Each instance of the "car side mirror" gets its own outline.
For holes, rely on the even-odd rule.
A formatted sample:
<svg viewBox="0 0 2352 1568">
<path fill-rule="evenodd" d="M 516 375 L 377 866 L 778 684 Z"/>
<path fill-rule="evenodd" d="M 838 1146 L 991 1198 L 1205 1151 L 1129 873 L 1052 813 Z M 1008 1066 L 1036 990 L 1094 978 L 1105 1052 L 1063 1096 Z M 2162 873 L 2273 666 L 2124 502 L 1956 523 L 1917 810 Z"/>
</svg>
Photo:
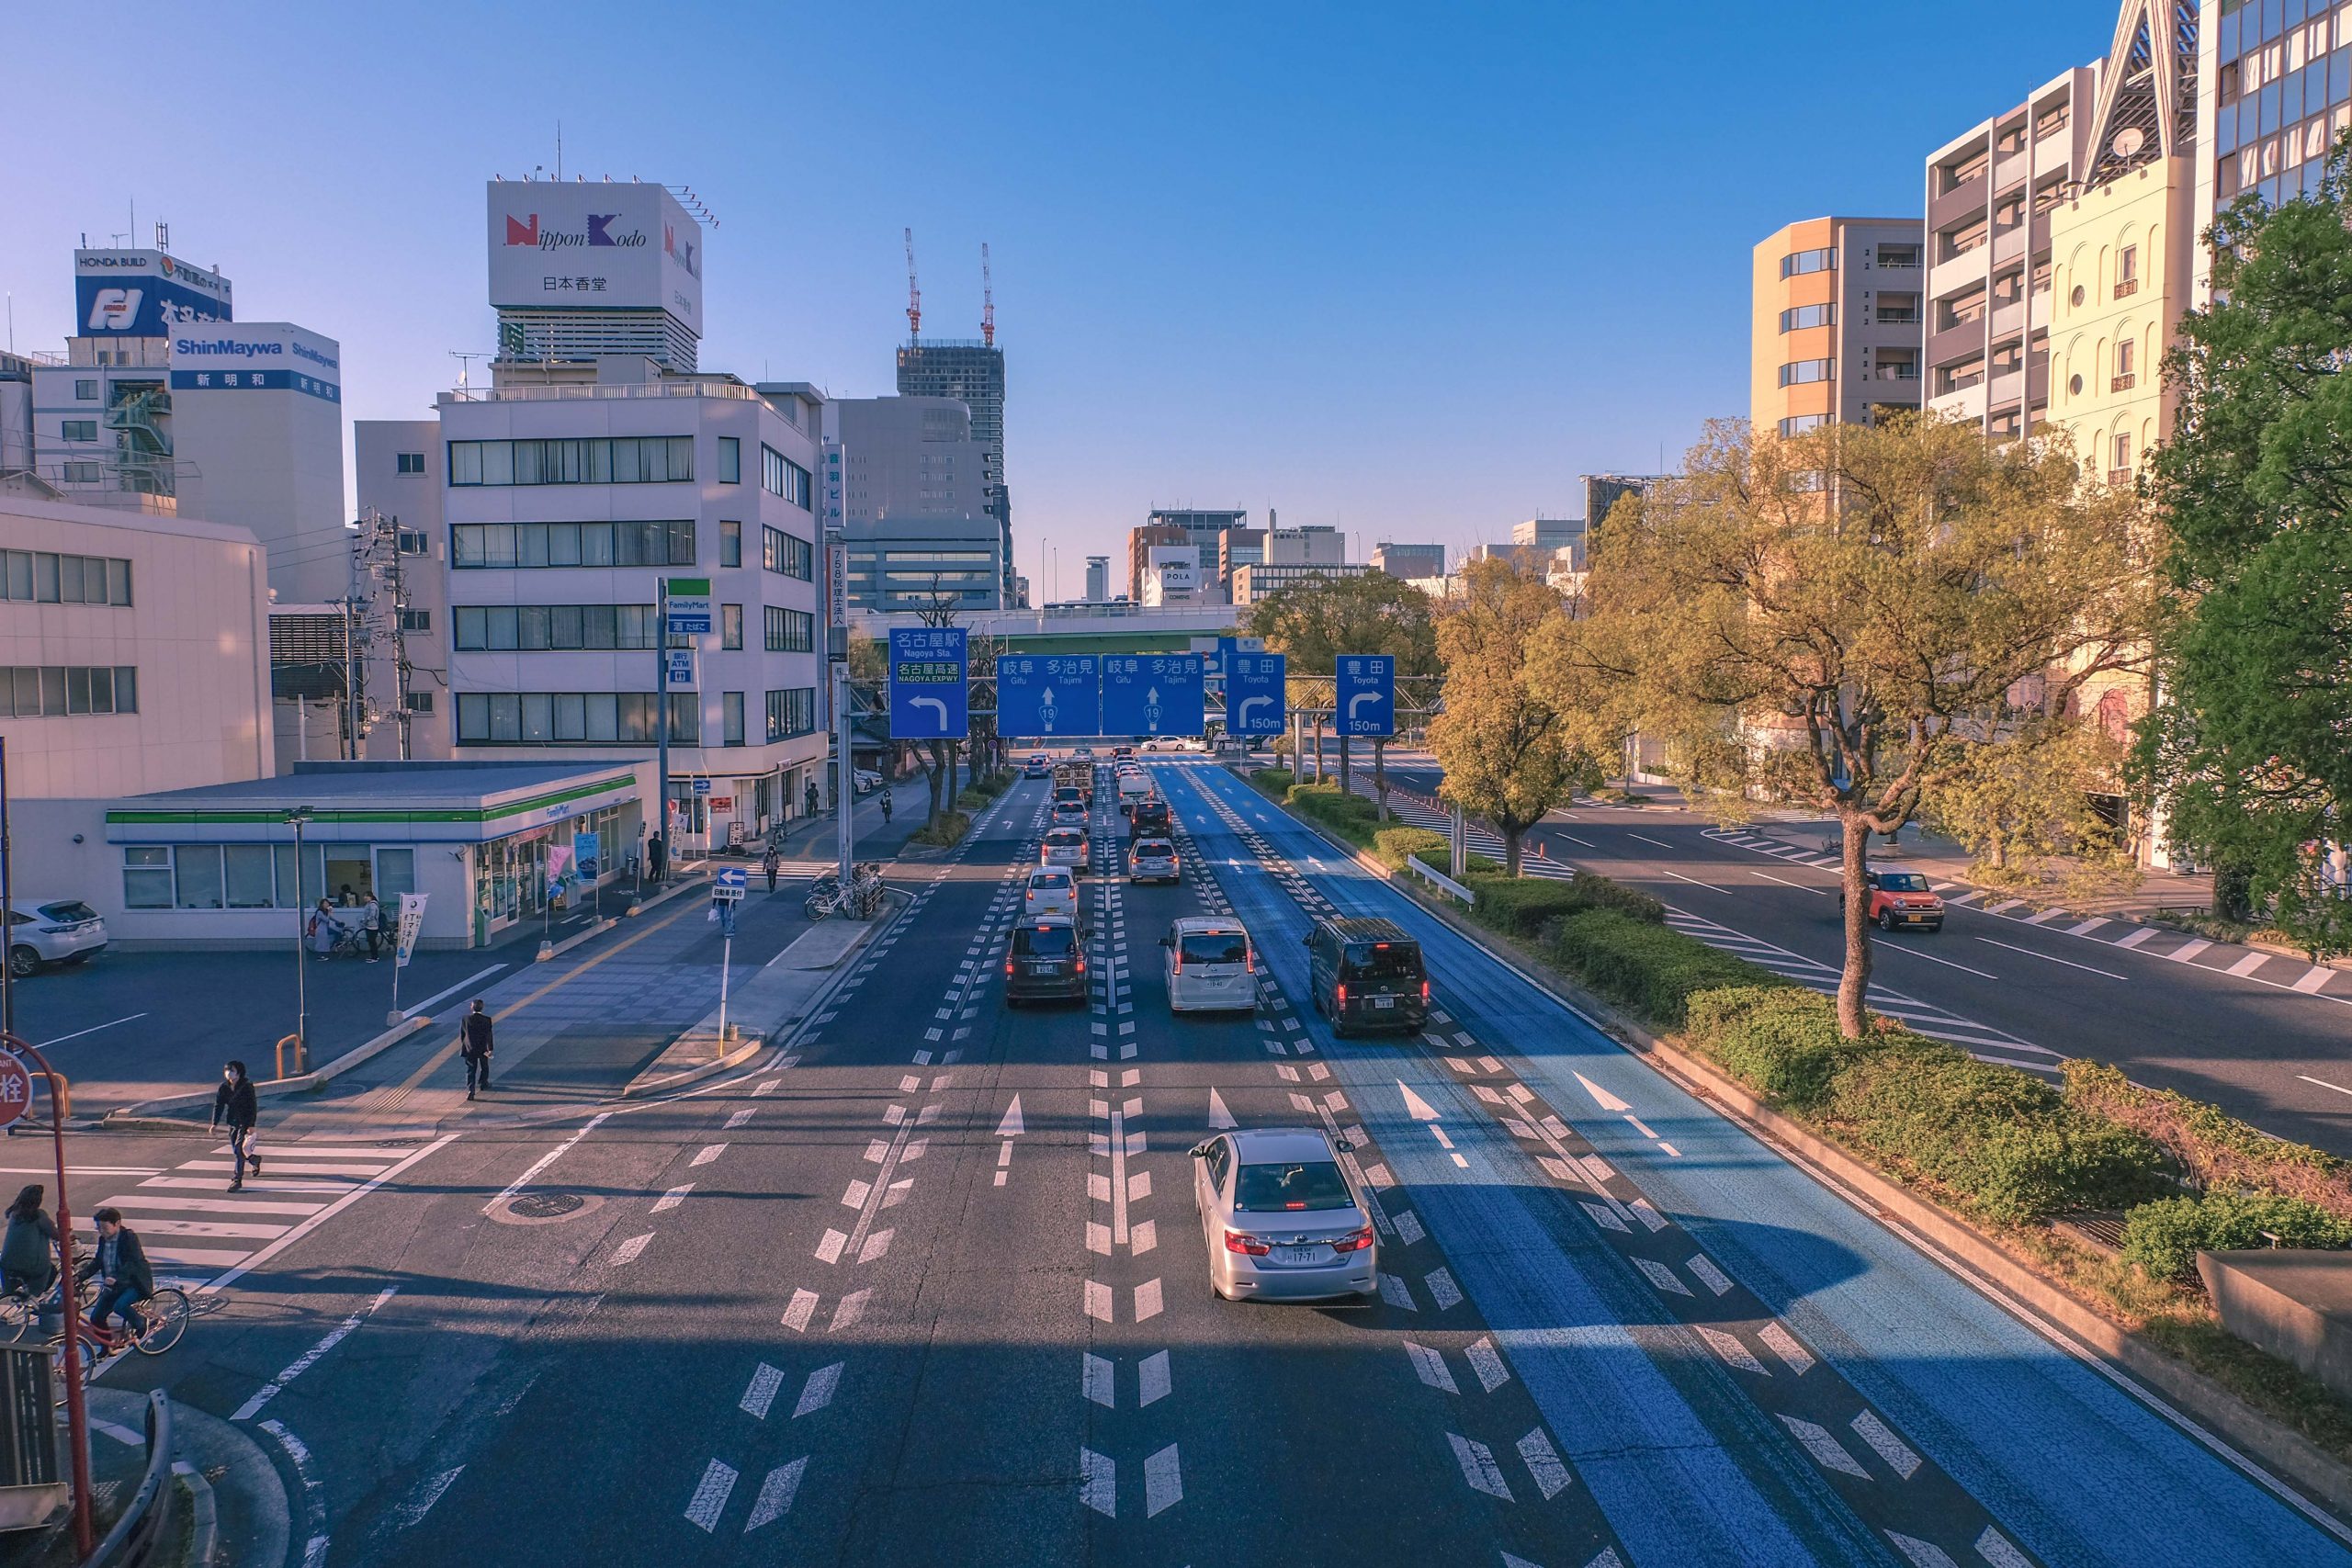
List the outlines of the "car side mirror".
<svg viewBox="0 0 2352 1568">
<path fill-rule="evenodd" d="M 1167 936 L 1162 936 L 1159 941 L 1159 944 L 1164 948 L 1168 948 L 1172 946 L 1172 942 L 1170 938 Z"/>
<path fill-rule="evenodd" d="M 1354 1146 L 1351 1141 L 1344 1137 L 1334 1137 L 1333 1144 L 1336 1151 L 1343 1154 L 1353 1152 Z"/>
<path fill-rule="evenodd" d="M 1301 938 L 1302 946 L 1311 947 L 1313 943 L 1311 935 Z"/>
<path fill-rule="evenodd" d="M 1210 1142 L 1204 1142 L 1195 1145 L 1189 1150 L 1190 1156 L 1193 1158 L 1205 1158 L 1209 1154 L 1211 1147 Z"/>
</svg>

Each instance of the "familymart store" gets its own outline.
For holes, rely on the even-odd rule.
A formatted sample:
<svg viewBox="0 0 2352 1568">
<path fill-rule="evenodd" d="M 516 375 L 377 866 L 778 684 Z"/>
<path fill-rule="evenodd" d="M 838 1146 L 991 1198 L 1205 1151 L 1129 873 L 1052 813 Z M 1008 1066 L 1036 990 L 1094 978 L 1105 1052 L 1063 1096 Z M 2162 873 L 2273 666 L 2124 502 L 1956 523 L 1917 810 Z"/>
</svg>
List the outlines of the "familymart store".
<svg viewBox="0 0 2352 1568">
<path fill-rule="evenodd" d="M 373 895 L 390 913 L 405 892 L 427 895 L 421 944 L 439 948 L 481 947 L 513 926 L 594 896 L 596 886 L 622 879 L 641 846 L 641 802 L 651 794 L 638 766 L 478 762 L 303 762 L 290 774 L 122 799 L 103 810 L 105 840 L 117 874 L 112 886 L 97 877 L 96 903 L 116 942 L 127 947 L 250 946 L 285 942 L 322 897 L 338 909 L 355 909 Z"/>
</svg>

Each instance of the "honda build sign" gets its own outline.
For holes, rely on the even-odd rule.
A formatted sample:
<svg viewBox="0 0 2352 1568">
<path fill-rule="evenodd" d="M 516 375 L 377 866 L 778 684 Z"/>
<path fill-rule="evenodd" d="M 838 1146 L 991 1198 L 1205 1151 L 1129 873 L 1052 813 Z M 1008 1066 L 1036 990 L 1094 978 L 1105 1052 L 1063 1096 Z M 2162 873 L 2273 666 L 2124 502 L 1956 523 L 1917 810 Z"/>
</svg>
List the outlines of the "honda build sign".
<svg viewBox="0 0 2352 1568">
<path fill-rule="evenodd" d="M 699 335 L 702 311 L 703 230 L 664 186 L 659 185 L 493 181 L 488 185 L 487 233 L 489 301 L 494 309 L 662 309 Z"/>
<path fill-rule="evenodd" d="M 339 343 L 288 323 L 219 321 L 175 328 L 170 333 L 170 382 L 175 390 L 289 390 L 339 404 L 341 376 Z"/>
<path fill-rule="evenodd" d="M 226 277 L 154 250 L 77 250 L 75 254 L 76 335 L 137 337 L 164 337 L 180 325 L 232 320 L 232 288 Z"/>
</svg>

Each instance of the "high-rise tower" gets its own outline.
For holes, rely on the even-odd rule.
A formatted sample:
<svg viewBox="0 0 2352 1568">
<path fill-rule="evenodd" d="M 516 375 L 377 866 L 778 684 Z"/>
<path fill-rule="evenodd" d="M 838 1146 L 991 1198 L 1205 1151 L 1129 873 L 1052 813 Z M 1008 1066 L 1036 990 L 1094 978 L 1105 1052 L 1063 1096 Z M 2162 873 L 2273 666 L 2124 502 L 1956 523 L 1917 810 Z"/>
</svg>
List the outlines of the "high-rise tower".
<svg viewBox="0 0 2352 1568">
<path fill-rule="evenodd" d="M 980 340 L 910 340 L 897 354 L 897 391 L 903 396 L 944 397 L 963 401 L 971 411 L 971 438 L 982 449 L 989 512 L 998 522 L 1006 604 L 1013 601 L 1013 558 L 1003 452 L 1003 414 L 1006 387 L 1003 349 Z"/>
</svg>

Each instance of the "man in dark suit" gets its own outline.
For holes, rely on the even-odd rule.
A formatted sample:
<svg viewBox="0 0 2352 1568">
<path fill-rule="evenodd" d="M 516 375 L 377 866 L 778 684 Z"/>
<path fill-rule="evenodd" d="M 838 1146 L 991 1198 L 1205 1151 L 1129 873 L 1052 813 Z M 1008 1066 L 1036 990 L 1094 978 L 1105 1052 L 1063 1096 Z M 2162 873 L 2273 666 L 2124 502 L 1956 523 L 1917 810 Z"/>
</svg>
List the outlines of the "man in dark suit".
<svg viewBox="0 0 2352 1568">
<path fill-rule="evenodd" d="M 478 1092 L 487 1092 L 491 1088 L 491 1069 L 493 1046 L 493 1023 L 481 998 L 475 998 L 461 1021 L 460 1053 L 466 1066 L 469 1100 L 475 1099 Z"/>
<path fill-rule="evenodd" d="M 96 1329 L 106 1330 L 109 1319 L 119 1310 L 127 1326 L 132 1326 L 132 1305 L 155 1292 L 154 1280 L 138 1235 L 124 1225 L 119 1211 L 108 1205 L 94 1212 L 98 1241 L 92 1257 L 80 1272 L 85 1279 L 96 1274 L 103 1283 L 90 1314 L 90 1323 Z"/>
</svg>

